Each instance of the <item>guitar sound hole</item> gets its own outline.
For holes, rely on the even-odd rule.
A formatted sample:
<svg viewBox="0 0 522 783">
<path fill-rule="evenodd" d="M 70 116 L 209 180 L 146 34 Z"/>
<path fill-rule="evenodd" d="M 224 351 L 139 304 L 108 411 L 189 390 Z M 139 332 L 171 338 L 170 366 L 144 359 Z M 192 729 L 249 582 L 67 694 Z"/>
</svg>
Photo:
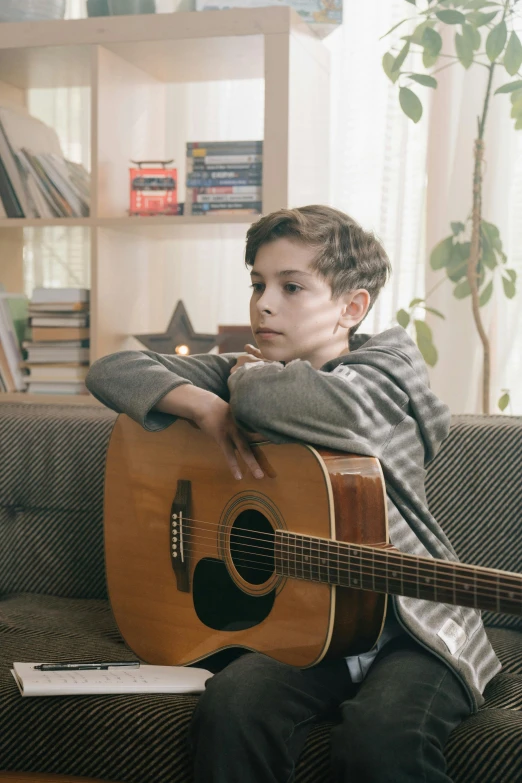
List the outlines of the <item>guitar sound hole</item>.
<svg viewBox="0 0 522 783">
<path fill-rule="evenodd" d="M 236 519 L 231 529 L 230 538 L 230 553 L 234 566 L 241 577 L 250 584 L 259 585 L 267 581 L 274 574 L 274 531 L 271 525 L 264 515 L 255 509 L 242 511 Z"/>
<path fill-rule="evenodd" d="M 265 620 L 271 612 L 275 599 L 275 590 L 260 596 L 252 596 L 245 593 L 234 583 L 229 574 L 225 563 L 214 558 L 203 558 L 197 563 L 193 577 L 193 594 L 194 608 L 200 621 L 209 628 L 221 631 L 239 631 L 254 627 Z"/>
</svg>

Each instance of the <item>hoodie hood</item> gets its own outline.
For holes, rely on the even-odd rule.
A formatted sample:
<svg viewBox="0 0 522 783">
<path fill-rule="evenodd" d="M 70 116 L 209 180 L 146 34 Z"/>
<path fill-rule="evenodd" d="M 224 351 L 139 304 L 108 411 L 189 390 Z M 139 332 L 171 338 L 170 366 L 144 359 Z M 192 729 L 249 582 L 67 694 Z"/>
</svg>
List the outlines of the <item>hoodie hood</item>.
<svg viewBox="0 0 522 783">
<path fill-rule="evenodd" d="M 407 396 L 409 400 L 409 413 L 417 421 L 425 449 L 425 465 L 432 461 L 449 432 L 451 421 L 451 416 L 448 406 L 439 399 L 430 389 L 427 366 L 416 344 L 401 326 L 397 326 L 376 335 L 356 334 L 350 339 L 350 352 L 326 363 L 320 370 L 330 372 L 340 365 L 368 365 L 388 375 Z"/>
</svg>

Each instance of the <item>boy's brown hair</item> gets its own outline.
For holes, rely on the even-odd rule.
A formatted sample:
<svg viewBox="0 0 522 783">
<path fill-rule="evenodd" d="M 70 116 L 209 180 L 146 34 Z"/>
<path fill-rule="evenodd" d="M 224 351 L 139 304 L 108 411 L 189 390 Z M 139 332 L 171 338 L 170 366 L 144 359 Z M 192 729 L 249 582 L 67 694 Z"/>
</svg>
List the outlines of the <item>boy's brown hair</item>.
<svg viewBox="0 0 522 783">
<path fill-rule="evenodd" d="M 357 289 L 366 289 L 370 295 L 369 312 L 391 272 L 391 264 L 383 247 L 373 234 L 364 230 L 358 223 L 341 211 L 323 205 L 312 205 L 293 209 L 281 209 L 259 219 L 248 229 L 245 256 L 245 266 L 253 267 L 257 252 L 262 245 L 283 237 L 317 248 L 318 252 L 310 267 L 330 283 L 333 299 Z M 352 335 L 362 321 L 349 330 Z"/>
</svg>

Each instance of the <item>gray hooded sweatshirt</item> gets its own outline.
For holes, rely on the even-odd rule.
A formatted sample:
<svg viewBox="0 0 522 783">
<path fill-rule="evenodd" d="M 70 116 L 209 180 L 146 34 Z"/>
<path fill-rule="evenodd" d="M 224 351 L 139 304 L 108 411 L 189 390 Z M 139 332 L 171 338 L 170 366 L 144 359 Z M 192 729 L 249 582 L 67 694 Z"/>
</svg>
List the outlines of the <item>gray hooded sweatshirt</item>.
<svg viewBox="0 0 522 783">
<path fill-rule="evenodd" d="M 444 532 L 429 511 L 425 491 L 426 468 L 450 430 L 450 409 L 430 390 L 426 365 L 417 347 L 403 328 L 398 326 L 373 336 L 353 334 L 349 353 L 326 363 L 318 371 L 307 361 L 247 363 L 230 376 L 230 370 L 240 354 L 203 354 L 186 357 L 163 355 L 152 352 L 125 351 L 106 356 L 93 364 L 87 376 L 87 387 L 97 399 L 115 411 L 125 413 L 151 432 L 164 429 L 177 418 L 153 409 L 162 397 L 179 385 L 189 383 L 212 392 L 229 402 L 235 419 L 277 444 L 299 441 L 317 446 L 379 458 L 386 483 L 390 542 L 405 553 L 456 561 L 457 557 Z M 478 610 L 395 595 L 392 602 L 401 627 L 455 670 L 470 697 L 472 711 L 483 703 L 482 691 L 501 666 L 487 638 Z"/>
</svg>

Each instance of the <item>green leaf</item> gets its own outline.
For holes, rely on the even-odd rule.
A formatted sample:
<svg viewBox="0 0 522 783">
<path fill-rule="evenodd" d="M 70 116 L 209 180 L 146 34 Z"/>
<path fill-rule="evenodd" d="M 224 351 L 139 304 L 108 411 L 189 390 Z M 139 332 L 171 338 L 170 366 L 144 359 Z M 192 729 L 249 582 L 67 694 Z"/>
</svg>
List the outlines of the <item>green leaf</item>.
<svg viewBox="0 0 522 783">
<path fill-rule="evenodd" d="M 520 117 L 516 120 L 515 127 L 514 125 L 515 130 L 522 130 L 522 117 Z"/>
<path fill-rule="evenodd" d="M 399 102 L 404 113 L 415 123 L 419 122 L 422 116 L 422 105 L 416 94 L 408 88 L 402 87 L 399 92 Z"/>
<path fill-rule="evenodd" d="M 413 5 L 416 5 L 416 0 L 407 0 L 405 1 Z"/>
<path fill-rule="evenodd" d="M 382 66 L 385 73 L 394 84 L 400 76 L 400 71 L 393 71 L 392 69 L 395 61 L 395 57 L 389 52 L 384 54 L 382 61 Z"/>
<path fill-rule="evenodd" d="M 381 40 L 385 37 L 389 35 L 396 29 L 407 21 L 410 21 L 407 18 L 402 20 L 394 25 L 383 35 L 378 39 Z"/>
<path fill-rule="evenodd" d="M 479 307 L 485 306 L 490 299 L 493 291 L 493 281 L 491 280 L 483 290 L 479 297 Z"/>
<path fill-rule="evenodd" d="M 424 299 L 420 298 L 415 298 L 410 302 L 409 306 L 410 308 L 414 307 L 423 302 L 424 302 Z"/>
<path fill-rule="evenodd" d="M 438 359 L 438 353 L 433 343 L 432 332 L 430 328 L 425 321 L 414 320 L 414 324 L 416 333 L 416 341 L 420 351 L 426 363 L 430 366 L 434 366 Z"/>
<path fill-rule="evenodd" d="M 458 11 L 452 10 L 443 10 L 435 13 L 436 17 L 441 21 L 446 24 L 462 24 L 466 22 L 466 18 L 465 15 Z"/>
<path fill-rule="evenodd" d="M 453 246 L 451 258 L 446 268 L 446 272 L 449 278 L 453 282 L 457 282 L 466 276 L 468 253 L 466 246 L 470 243 L 465 243 L 461 244 L 457 243 Z"/>
<path fill-rule="evenodd" d="M 392 67 L 392 71 L 399 71 L 407 56 L 409 52 L 410 47 L 410 43 L 408 40 L 404 45 L 399 54 L 395 59 Z"/>
<path fill-rule="evenodd" d="M 458 58 L 466 70 L 472 65 L 474 56 L 472 42 L 469 37 L 465 37 L 457 32 L 455 35 L 455 47 Z"/>
<path fill-rule="evenodd" d="M 517 91 L 522 88 L 522 80 L 516 80 L 516 81 L 504 84 L 496 90 L 494 94 L 508 93 L 512 92 Z"/>
<path fill-rule="evenodd" d="M 454 296 L 458 299 L 462 299 L 470 295 L 471 295 L 471 290 L 468 279 L 461 281 L 455 288 L 454 291 Z"/>
<path fill-rule="evenodd" d="M 435 309 L 429 307 L 425 307 L 425 309 L 426 311 L 431 313 L 444 320 L 445 320 L 445 316 L 439 311 Z"/>
<path fill-rule="evenodd" d="M 485 266 L 491 270 L 493 270 L 499 265 L 496 259 L 495 254 L 491 248 L 483 248 L 482 255 L 482 260 Z"/>
<path fill-rule="evenodd" d="M 406 329 L 410 322 L 410 315 L 404 309 L 400 309 L 396 314 L 396 319 L 400 326 Z"/>
<path fill-rule="evenodd" d="M 468 43 L 472 50 L 479 50 L 481 42 L 481 37 L 480 32 L 476 28 L 469 24 L 463 24 L 461 30 L 462 28 L 462 34 Z"/>
<path fill-rule="evenodd" d="M 483 241 L 491 248 L 499 252 L 502 252 L 502 242 L 500 238 L 500 233 L 498 227 L 493 224 L 483 220 L 481 222 L 481 236 Z"/>
<path fill-rule="evenodd" d="M 439 54 L 442 48 L 443 43 L 442 38 L 438 32 L 430 27 L 427 27 L 424 32 L 422 37 L 421 44 L 429 53 L 435 56 Z"/>
<path fill-rule="evenodd" d="M 430 20 L 426 20 L 418 25 L 414 30 L 410 37 L 411 42 L 419 45 L 423 45 L 422 42 L 424 33 L 427 28 L 433 26 L 434 22 Z"/>
<path fill-rule="evenodd" d="M 454 235 L 455 236 L 456 236 L 461 233 L 465 230 L 465 224 L 461 222 L 451 222 L 451 228 Z"/>
<path fill-rule="evenodd" d="M 497 404 L 500 411 L 504 411 L 506 409 L 510 402 L 510 397 L 509 393 L 505 392 L 500 398 Z"/>
<path fill-rule="evenodd" d="M 430 259 L 430 265 L 432 269 L 436 271 L 447 266 L 451 258 L 453 247 L 453 236 L 449 236 L 438 243 L 431 252 Z"/>
<path fill-rule="evenodd" d="M 509 269 L 504 269 L 503 272 L 507 274 L 512 282 L 515 283 L 517 278 L 517 274 L 515 270 Z"/>
<path fill-rule="evenodd" d="M 522 65 L 522 45 L 516 32 L 514 30 L 511 34 L 504 56 L 503 64 L 509 75 L 512 76 L 516 74 Z"/>
<path fill-rule="evenodd" d="M 503 277 L 502 276 L 502 281 L 505 294 L 507 298 L 512 299 L 516 294 L 516 288 L 514 282 Z"/>
<path fill-rule="evenodd" d="M 467 21 L 477 28 L 488 24 L 498 15 L 498 11 L 489 12 L 485 13 L 477 11 L 471 13 L 467 15 Z"/>
<path fill-rule="evenodd" d="M 424 86 L 433 88 L 437 88 L 437 81 L 434 77 L 427 75 L 414 73 L 409 75 L 410 78 L 416 82 Z"/>
<path fill-rule="evenodd" d="M 417 339 L 420 336 L 427 340 L 432 341 L 433 337 L 431 328 L 429 326 L 425 321 L 416 319 L 414 321 Z"/>
<path fill-rule="evenodd" d="M 507 37 L 507 26 L 504 20 L 502 21 L 491 30 L 486 39 L 486 53 L 490 61 L 493 63 L 502 52 L 506 43 Z"/>
</svg>

